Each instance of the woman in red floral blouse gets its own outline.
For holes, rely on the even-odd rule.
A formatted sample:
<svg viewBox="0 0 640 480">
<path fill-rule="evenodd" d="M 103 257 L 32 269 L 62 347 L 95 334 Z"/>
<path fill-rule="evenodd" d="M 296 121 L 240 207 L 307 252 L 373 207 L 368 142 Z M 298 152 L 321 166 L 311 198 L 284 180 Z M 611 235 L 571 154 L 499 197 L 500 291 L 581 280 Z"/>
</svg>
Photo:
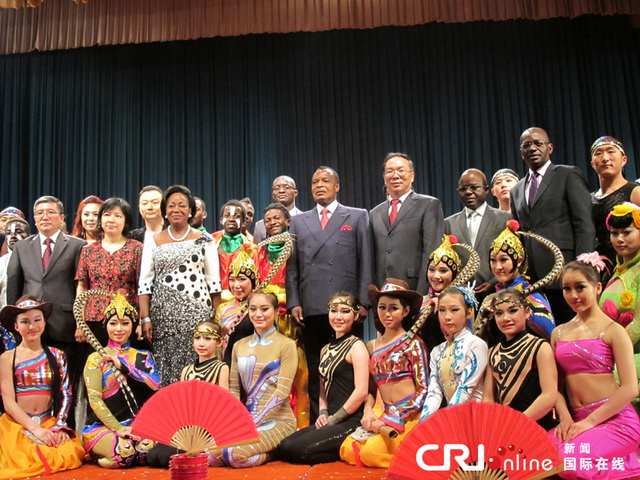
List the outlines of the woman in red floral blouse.
<svg viewBox="0 0 640 480">
<path fill-rule="evenodd" d="M 98 220 L 99 227 L 104 236 L 102 240 L 86 247 L 82 250 L 75 278 L 78 282 L 76 295 L 90 289 L 101 289 L 113 292 L 123 288 L 126 292 L 128 302 L 138 310 L 138 300 L 137 291 L 142 252 L 142 244 L 138 241 L 127 238 L 129 233 L 132 220 L 131 206 L 124 200 L 120 198 L 110 198 L 104 202 L 99 211 Z M 105 346 L 107 341 L 106 330 L 100 327 L 109 298 L 100 296 L 94 296 L 85 307 L 85 320 L 97 338 Z M 87 341 L 81 330 L 77 328 L 75 337 L 78 342 Z"/>
</svg>

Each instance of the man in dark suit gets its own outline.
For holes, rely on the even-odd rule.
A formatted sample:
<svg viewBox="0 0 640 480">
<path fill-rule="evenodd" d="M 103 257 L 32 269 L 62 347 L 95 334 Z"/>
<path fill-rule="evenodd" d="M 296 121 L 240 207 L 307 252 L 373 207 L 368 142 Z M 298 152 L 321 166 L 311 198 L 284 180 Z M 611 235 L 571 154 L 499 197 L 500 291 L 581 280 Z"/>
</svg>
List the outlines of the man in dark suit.
<svg viewBox="0 0 640 480">
<path fill-rule="evenodd" d="M 480 268 L 474 277 L 476 284 L 475 293 L 479 302 L 487 295 L 495 290 L 496 279 L 491 270 L 489 259 L 489 249 L 492 242 L 506 227 L 506 222 L 512 217 L 507 213 L 489 206 L 486 202 L 489 189 L 484 173 L 476 169 L 467 169 L 461 176 L 458 183 L 458 193 L 464 206 L 463 210 L 445 219 L 445 232 L 456 236 L 461 243 L 469 244 L 478 252 L 481 262 Z M 463 256 L 465 252 L 460 252 Z"/>
<path fill-rule="evenodd" d="M 582 171 L 574 166 L 552 164 L 550 160 L 553 147 L 546 132 L 542 128 L 532 127 L 523 132 L 520 138 L 520 150 L 522 158 L 530 168 L 527 174 L 511 191 L 511 204 L 513 217 L 518 220 L 523 231 L 532 232 L 549 239 L 561 249 L 566 263 L 573 260 L 580 254 L 593 251 L 595 247 L 595 230 L 592 219 L 590 194 Z M 530 256 L 529 272 L 534 282 L 548 273 L 552 267 L 553 261 L 551 253 L 542 245 L 537 242 L 526 241 L 525 245 Z M 574 314 L 564 300 L 559 282 L 555 282 L 542 291 L 548 296 L 557 325 L 566 322 L 572 318 Z"/>
<path fill-rule="evenodd" d="M 311 188 L 312 196 L 317 205 L 313 209 L 291 218 L 291 234 L 297 241 L 287 266 L 287 306 L 294 320 L 303 325 L 302 334 L 309 371 L 309 394 L 311 405 L 311 425 L 318 415 L 319 382 L 318 367 L 321 348 L 328 342 L 333 332 L 328 321 L 328 300 L 334 293 L 343 290 L 356 294 L 361 302 L 367 303 L 367 288 L 371 281 L 371 268 L 372 252 L 369 219 L 366 210 L 344 206 L 337 202 L 337 196 L 340 186 L 338 174 L 330 167 L 320 167 L 313 175 Z M 362 316 L 366 315 L 366 307 L 359 309 Z"/>
<path fill-rule="evenodd" d="M 130 238 L 134 239 L 144 244 L 148 240 L 152 239 L 153 235 L 162 231 L 164 223 L 162 216 L 161 207 L 163 192 L 159 187 L 152 185 L 147 185 L 140 190 L 139 195 L 139 212 L 145 223 L 144 227 L 130 231 Z"/>
<path fill-rule="evenodd" d="M 444 231 L 444 218 L 440 201 L 436 198 L 415 193 L 412 188 L 415 175 L 413 163 L 408 155 L 401 153 L 389 153 L 383 163 L 383 177 L 389 199 L 374 208 L 370 213 L 370 218 L 374 244 L 375 260 L 374 281 L 378 287 L 382 286 L 386 278 L 397 278 L 406 281 L 411 289 L 426 294 L 427 288 L 426 270 L 429 255 L 440 245 Z"/>
<path fill-rule="evenodd" d="M 76 385 L 83 367 L 77 365 L 75 358 L 79 349 L 74 337 L 76 326 L 72 310 L 76 292 L 75 274 L 81 250 L 87 244 L 84 240 L 64 234 L 60 229 L 64 218 L 63 202 L 52 196 L 42 196 L 34 204 L 34 219 L 38 233 L 16 243 L 8 266 L 7 277 L 7 303 L 13 305 L 22 295 L 29 294 L 34 295 L 39 300 L 52 302 L 53 310 L 48 319 L 43 338 L 48 345 L 62 349 L 68 357 L 71 386 Z"/>
</svg>

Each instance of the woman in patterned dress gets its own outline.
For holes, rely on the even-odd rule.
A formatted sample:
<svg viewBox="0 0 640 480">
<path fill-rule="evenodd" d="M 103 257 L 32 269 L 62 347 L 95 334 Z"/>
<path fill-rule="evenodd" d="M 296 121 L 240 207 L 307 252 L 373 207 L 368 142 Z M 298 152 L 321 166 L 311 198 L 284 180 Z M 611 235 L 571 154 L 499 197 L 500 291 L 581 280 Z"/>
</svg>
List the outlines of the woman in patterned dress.
<svg viewBox="0 0 640 480">
<path fill-rule="evenodd" d="M 98 214 L 98 225 L 103 239 L 82 249 L 76 273 L 77 286 L 76 297 L 88 289 L 97 289 L 113 292 L 122 289 L 126 290 L 127 300 L 134 308 L 138 307 L 137 291 L 142 253 L 142 243 L 128 238 L 132 221 L 131 206 L 122 198 L 109 198 L 100 207 Z M 91 296 L 85 308 L 85 321 L 102 345 L 106 345 L 108 337 L 102 323 L 105 309 L 108 303 L 108 297 L 100 295 Z M 74 336 L 78 342 L 86 342 L 85 334 L 78 327 Z M 83 361 L 92 352 L 88 351 Z"/>
<path fill-rule="evenodd" d="M 210 235 L 192 228 L 188 222 L 195 213 L 195 200 L 189 189 L 180 185 L 173 185 L 165 191 L 160 208 L 169 225 L 153 237 L 153 242 L 143 251 L 139 290 L 140 311 L 143 335 L 152 344 L 154 356 L 160 373 L 161 385 L 165 386 L 178 380 L 183 368 L 194 360 L 191 338 L 195 325 L 201 321 L 210 320 L 213 315 L 212 309 L 218 304 L 221 289 L 216 248 Z"/>
<path fill-rule="evenodd" d="M 338 292 L 329 299 L 329 321 L 335 333 L 335 338 L 322 348 L 319 369 L 321 385 L 319 403 L 319 415 L 315 424 L 298 431 L 284 440 L 278 450 L 278 456 L 287 462 L 311 464 L 334 462 L 340 460 L 339 451 L 343 440 L 359 426 L 363 414 L 364 402 L 368 393 L 369 374 L 368 367 L 369 356 L 365 344 L 354 334 L 354 329 L 360 321 L 359 314 L 359 302 L 353 294 L 345 292 Z"/>
<path fill-rule="evenodd" d="M 274 325 L 278 309 L 278 300 L 275 294 L 267 290 L 255 290 L 249 298 L 249 316 L 254 328 L 254 334 L 238 341 L 233 348 L 232 363 L 230 378 L 230 391 L 244 403 L 251 414 L 259 432 L 260 440 L 255 443 L 212 451 L 209 460 L 210 466 L 229 466 L 237 468 L 243 468 L 261 465 L 271 460 L 274 456 L 274 452 L 282 440 L 296 431 L 296 421 L 288 399 L 297 366 L 296 342 L 279 333 Z"/>
</svg>

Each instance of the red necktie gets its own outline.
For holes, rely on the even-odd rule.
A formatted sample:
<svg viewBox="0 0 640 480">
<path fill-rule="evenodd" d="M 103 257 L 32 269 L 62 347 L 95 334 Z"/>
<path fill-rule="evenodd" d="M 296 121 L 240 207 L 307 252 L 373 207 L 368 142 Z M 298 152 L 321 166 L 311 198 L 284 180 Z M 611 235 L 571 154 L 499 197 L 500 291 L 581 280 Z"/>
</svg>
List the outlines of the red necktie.
<svg viewBox="0 0 640 480">
<path fill-rule="evenodd" d="M 330 211 L 326 208 L 324 208 L 321 213 L 322 213 L 320 221 L 321 228 L 324 230 L 329 221 L 329 217 L 328 215 Z"/>
<path fill-rule="evenodd" d="M 391 210 L 389 216 L 389 221 L 390 225 L 393 225 L 393 223 L 398 213 L 398 206 L 401 200 L 397 199 L 392 199 L 391 202 Z"/>
<path fill-rule="evenodd" d="M 53 240 L 50 238 L 45 238 L 44 242 L 46 246 L 42 259 L 44 272 L 45 271 L 46 271 L 52 255 L 52 249 L 51 245 L 53 244 Z"/>
</svg>

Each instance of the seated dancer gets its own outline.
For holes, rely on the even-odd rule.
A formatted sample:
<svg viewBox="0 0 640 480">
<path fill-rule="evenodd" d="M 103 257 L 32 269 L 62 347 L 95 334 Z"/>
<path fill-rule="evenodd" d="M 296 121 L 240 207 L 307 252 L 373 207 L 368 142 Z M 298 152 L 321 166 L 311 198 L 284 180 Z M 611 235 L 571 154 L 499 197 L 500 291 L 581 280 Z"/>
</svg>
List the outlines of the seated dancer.
<svg viewBox="0 0 640 480">
<path fill-rule="evenodd" d="M 525 275 L 528 267 L 527 255 L 520 236 L 531 236 L 553 250 L 549 241 L 525 232 L 518 231 L 519 223 L 514 220 L 509 220 L 506 227 L 490 246 L 490 260 L 491 268 L 498 282 L 496 286 L 496 292 L 509 288 L 525 291 L 530 309 L 531 314 L 526 323 L 531 332 L 542 338 L 549 339 L 555 325 L 554 318 L 548 301 L 545 295 L 536 291 L 552 281 L 562 267 L 563 261 L 561 255 L 555 255 L 555 264 L 551 272 L 532 287 Z M 476 324 L 475 332 L 487 341 L 490 347 L 497 344 L 502 338 L 495 324 L 490 307 L 492 299 L 490 295 L 483 302 Z"/>
<path fill-rule="evenodd" d="M 614 207 L 607 219 L 606 224 L 610 232 L 611 243 L 617 253 L 617 259 L 616 266 L 599 299 L 599 303 L 604 313 L 624 327 L 629 335 L 634 347 L 636 371 L 640 376 L 640 207 L 632 203 L 626 203 Z M 640 398 L 636 397 L 633 402 L 636 410 L 640 412 Z"/>
<path fill-rule="evenodd" d="M 514 289 L 506 289 L 494 294 L 490 307 L 493 312 L 498 329 L 504 334 L 505 339 L 489 350 L 489 360 L 484 379 L 483 402 L 496 402 L 522 412 L 528 417 L 536 421 L 546 430 L 553 428 L 557 423 L 553 418 L 552 410 L 557 400 L 557 370 L 552 349 L 548 342 L 526 331 L 526 323 L 531 314 L 527 297 L 521 291 Z"/>
<path fill-rule="evenodd" d="M 428 294 L 424 297 L 420 312 L 421 315 L 429 303 L 437 305 L 437 299 L 442 292 L 451 285 L 453 281 L 457 278 L 462 269 L 462 263 L 455 247 L 460 247 L 465 249 L 470 252 L 474 250 L 468 245 L 457 243 L 458 239 L 453 235 L 444 235 L 442 244 L 429 256 L 429 261 L 427 269 L 427 278 L 429 285 Z M 445 340 L 444 334 L 440 327 L 437 312 L 433 311 L 427 318 L 420 331 L 420 336 L 430 351 Z"/>
<path fill-rule="evenodd" d="M 481 401 L 483 392 L 483 377 L 487 363 L 487 345 L 483 340 L 471 333 L 471 325 L 474 309 L 477 305 L 471 289 L 467 287 L 449 287 L 440 296 L 438 303 L 438 316 L 441 327 L 445 334 L 446 341 L 439 345 L 431 352 L 429 365 L 430 375 L 427 394 L 420 418 L 422 420 L 440 409 L 444 398 L 447 405 L 458 405 L 471 401 Z"/>
<path fill-rule="evenodd" d="M 242 245 L 234 260 L 228 267 L 228 287 L 235 298 L 219 305 L 215 314 L 215 321 L 221 325 L 223 334 L 222 353 L 222 359 L 227 365 L 231 364 L 233 346 L 239 340 L 253 334 L 253 327 L 247 313 L 248 297 L 256 286 L 257 276 L 257 270 L 256 265 L 246 249 Z"/>
<path fill-rule="evenodd" d="M 260 437 L 258 442 L 245 445 L 214 450 L 210 453 L 209 462 L 210 466 L 228 466 L 236 468 L 243 468 L 261 465 L 273 459 L 275 450 L 283 439 L 296 431 L 296 422 L 288 399 L 297 365 L 296 345 L 293 341 L 277 332 L 275 325 L 278 303 L 276 295 L 267 289 L 255 290 L 249 297 L 249 317 L 254 329 L 253 334 L 238 341 L 233 348 L 231 372 L 229 380 L 231 393 L 243 401 L 255 421 Z"/>
<path fill-rule="evenodd" d="M 187 366 L 182 370 L 180 380 L 200 380 L 218 385 L 229 391 L 229 367 L 215 356 L 222 346 L 222 330 L 220 324 L 210 321 L 204 321 L 197 324 L 193 332 L 193 347 L 198 356 L 198 362 Z M 155 443 L 154 447 L 149 451 L 147 459 L 150 466 L 157 468 L 169 468 L 171 455 L 185 453 L 184 451 L 165 444 Z"/>
<path fill-rule="evenodd" d="M 0 418 L 0 479 L 19 479 L 73 469 L 80 467 L 85 454 L 80 440 L 66 424 L 71 398 L 66 357 L 62 351 L 44 344 L 41 338 L 53 307 L 50 302 L 39 303 L 32 295 L 24 295 L 15 304 L 4 307 L 0 313 L 0 321 L 5 329 L 22 337 L 16 349 L 7 351 L 0 356 L 0 389 L 6 412 Z"/>
<path fill-rule="evenodd" d="M 370 354 L 369 371 L 373 381 L 364 408 L 364 412 L 361 422 L 362 426 L 345 439 L 340 449 L 340 457 L 352 465 L 387 468 L 398 447 L 407 434 L 417 424 L 418 416 L 426 395 L 427 371 L 427 351 L 424 344 L 411 328 L 422 303 L 422 296 L 417 292 L 408 289 L 408 284 L 403 280 L 388 278 L 379 291 L 374 285 L 369 286 L 368 293 L 371 304 L 376 306 L 375 326 L 382 336 L 367 343 L 367 348 Z M 384 405 L 384 409 L 374 409 L 376 398 L 376 389 Z M 398 433 L 396 438 L 388 438 L 388 432 L 394 430 Z"/>
<path fill-rule="evenodd" d="M 559 476 L 566 479 L 628 479 L 640 475 L 640 419 L 630 403 L 638 394 L 638 385 L 634 362 L 632 342 L 623 327 L 604 314 L 598 305 L 597 298 L 602 289 L 599 273 L 593 265 L 583 262 L 593 262 L 593 254 L 583 254 L 565 266 L 561 279 L 564 298 L 577 315 L 571 321 L 556 328 L 552 335 L 551 341 L 559 371 L 561 390 L 567 396 L 559 395 L 556 408 L 561 423 L 550 434 L 559 444 L 559 450 L 565 457 L 565 466 L 575 461 L 574 468 L 566 468 Z M 617 366 L 619 377 L 619 385 L 614 376 L 614 370 Z M 605 463 L 607 468 L 596 468 L 596 458 L 600 464 Z"/>
<path fill-rule="evenodd" d="M 159 388 L 160 378 L 150 351 L 133 349 L 130 345 L 129 340 L 134 328 L 134 322 L 137 318 L 137 311 L 127 300 L 127 293 L 120 289 L 112 298 L 104 313 L 105 328 L 109 339 L 103 353 L 95 352 L 88 356 L 84 371 L 84 378 L 90 407 L 83 433 L 86 450 L 96 457 L 99 465 L 105 468 L 126 468 L 136 465 L 145 465 L 147 453 L 155 442 L 141 438 L 131 434 L 131 425 L 139 407 Z M 88 327 L 84 331 L 85 335 L 92 334 Z"/>
<path fill-rule="evenodd" d="M 280 302 L 276 324 L 279 332 L 297 342 L 298 365 L 292 388 L 291 401 L 297 421 L 298 428 L 303 428 L 309 425 L 309 414 L 310 410 L 309 397 L 307 392 L 308 382 L 308 374 L 305 353 L 301 345 L 301 329 L 287 312 L 286 301 L 286 260 L 289 254 L 286 249 L 285 240 L 274 241 L 289 231 L 290 219 L 290 213 L 282 203 L 271 203 L 265 208 L 263 223 L 269 243 L 265 242 L 257 247 L 257 257 L 258 275 L 261 284 L 267 284 L 272 287 Z M 281 264 L 276 273 L 272 271 L 277 264 Z M 280 257 L 285 254 L 285 259 Z"/>
<path fill-rule="evenodd" d="M 359 317 L 359 303 L 355 295 L 347 292 L 338 292 L 329 299 L 329 323 L 335 332 L 335 338 L 322 348 L 319 366 L 320 380 L 319 416 L 315 424 L 303 429 L 284 439 L 278 450 L 278 458 L 291 463 L 315 464 L 332 462 L 340 460 L 339 451 L 343 440 L 359 426 L 363 414 L 364 402 L 368 394 L 369 376 L 368 366 L 369 356 L 366 346 L 353 331 L 362 323 Z"/>
</svg>

